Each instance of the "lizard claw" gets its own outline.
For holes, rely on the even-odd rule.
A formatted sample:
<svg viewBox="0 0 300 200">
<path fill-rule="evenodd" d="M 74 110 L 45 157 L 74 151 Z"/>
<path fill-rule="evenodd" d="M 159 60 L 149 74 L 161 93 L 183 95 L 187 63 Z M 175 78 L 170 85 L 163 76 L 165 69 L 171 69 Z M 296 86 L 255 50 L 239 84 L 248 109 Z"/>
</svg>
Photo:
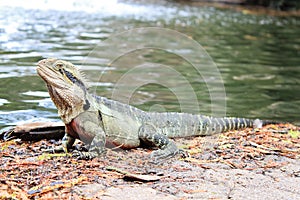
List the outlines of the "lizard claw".
<svg viewBox="0 0 300 200">
<path fill-rule="evenodd" d="M 84 152 L 76 150 L 75 149 L 72 153 L 72 157 L 75 158 L 79 159 L 80 160 L 91 160 L 96 157 L 98 156 L 91 152 Z"/>
<path fill-rule="evenodd" d="M 186 158 L 190 157 L 190 154 L 186 151 L 182 149 L 179 149 L 178 154 L 180 154 L 182 158 Z"/>
<path fill-rule="evenodd" d="M 163 150 L 159 150 L 161 149 L 154 151 L 153 151 L 150 156 L 153 159 L 157 159 L 155 160 L 161 159 L 165 159 L 173 157 L 178 154 L 179 154 L 184 158 L 186 158 L 190 156 L 189 153 L 182 149 L 178 149 L 178 150 L 169 154 L 165 154 L 167 153 Z"/>
<path fill-rule="evenodd" d="M 98 157 L 105 154 L 104 153 L 103 151 L 101 154 L 100 154 L 96 152 L 92 151 L 87 151 L 89 152 L 74 150 L 72 153 L 72 157 L 83 160 L 92 160 L 94 158 Z"/>
<path fill-rule="evenodd" d="M 49 148 L 42 150 L 44 153 L 59 153 L 63 152 L 67 153 L 68 152 L 67 149 L 62 146 L 58 146 L 60 147 Z"/>
</svg>

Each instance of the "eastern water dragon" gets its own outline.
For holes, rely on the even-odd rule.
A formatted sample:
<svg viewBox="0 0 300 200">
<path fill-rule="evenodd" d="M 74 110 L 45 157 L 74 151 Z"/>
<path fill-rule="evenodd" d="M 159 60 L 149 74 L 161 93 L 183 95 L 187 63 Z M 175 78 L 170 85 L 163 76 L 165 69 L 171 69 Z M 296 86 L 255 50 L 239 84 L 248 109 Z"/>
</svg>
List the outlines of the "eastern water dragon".
<svg viewBox="0 0 300 200">
<path fill-rule="evenodd" d="M 160 113 L 154 112 L 147 112 L 126 104 L 89 93 L 87 87 L 86 82 L 79 69 L 69 62 L 53 58 L 49 58 L 38 61 L 37 72 L 41 78 L 45 81 L 51 98 L 58 110 L 58 113 L 65 124 L 66 129 L 66 133 L 62 141 L 62 149 L 66 152 L 73 146 L 75 139 L 79 139 L 90 146 L 88 152 L 77 152 L 77 156 L 81 158 L 90 159 L 102 155 L 105 151 L 105 145 L 110 143 L 125 149 L 134 148 L 140 146 L 143 142 L 159 149 L 152 152 L 151 156 L 155 159 L 163 159 L 174 155 L 180 152 L 175 143 L 170 138 L 194 136 L 205 136 L 223 132 L 242 128 L 259 126 L 270 123 L 267 121 L 229 117 L 217 118 L 201 115 L 171 112 Z"/>
</svg>

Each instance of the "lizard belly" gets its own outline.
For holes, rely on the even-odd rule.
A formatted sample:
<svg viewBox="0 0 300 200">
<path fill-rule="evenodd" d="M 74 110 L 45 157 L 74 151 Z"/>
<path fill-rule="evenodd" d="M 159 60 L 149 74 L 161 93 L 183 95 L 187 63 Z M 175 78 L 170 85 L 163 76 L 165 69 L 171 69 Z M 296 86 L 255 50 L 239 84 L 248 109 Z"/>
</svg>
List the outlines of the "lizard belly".
<svg viewBox="0 0 300 200">
<path fill-rule="evenodd" d="M 91 142 L 95 136 L 96 135 L 91 134 L 88 130 L 85 130 L 83 124 L 82 120 L 78 117 L 74 119 L 70 122 L 70 123 L 66 125 L 66 127 L 68 134 L 77 139 L 79 139 L 85 143 L 91 143 Z"/>
<path fill-rule="evenodd" d="M 105 134 L 104 132 L 102 123 L 100 118 L 99 117 L 99 113 L 96 111 L 87 111 L 81 113 L 76 117 L 68 124 L 66 125 L 67 131 L 68 134 L 77 139 L 79 139 L 85 143 L 89 144 L 93 141 L 96 136 L 102 135 L 104 137 L 102 138 L 104 141 Z"/>
<path fill-rule="evenodd" d="M 114 145 L 122 147 L 120 148 L 128 149 L 138 147 L 140 144 L 138 133 L 140 125 L 135 121 L 131 118 L 127 116 L 121 116 L 122 118 L 118 118 L 121 117 L 119 116 L 113 115 L 115 116 L 102 115 L 103 127 L 104 125 L 104 130 L 106 134 L 107 143 L 111 143 Z"/>
</svg>

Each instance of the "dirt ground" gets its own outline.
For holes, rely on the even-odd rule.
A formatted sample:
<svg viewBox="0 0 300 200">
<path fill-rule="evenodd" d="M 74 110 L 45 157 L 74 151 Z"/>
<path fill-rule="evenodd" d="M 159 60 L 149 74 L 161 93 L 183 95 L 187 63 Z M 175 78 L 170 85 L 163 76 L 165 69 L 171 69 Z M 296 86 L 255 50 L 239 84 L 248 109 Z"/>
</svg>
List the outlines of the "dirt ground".
<svg viewBox="0 0 300 200">
<path fill-rule="evenodd" d="M 0 199 L 102 199 L 106 200 L 123 199 L 141 200 L 146 199 L 287 199 L 300 199 L 300 128 L 289 124 L 268 125 L 260 130 L 247 129 L 242 131 L 233 131 L 215 136 L 176 139 L 178 146 L 189 152 L 190 156 L 185 158 L 179 156 L 157 163 L 153 163 L 149 156 L 152 150 L 141 148 L 129 150 L 109 149 L 105 156 L 91 160 L 79 160 L 63 154 L 50 154 L 42 151 L 58 146 L 60 142 L 53 140 L 43 140 L 36 142 L 26 142 L 18 140 L 6 141 L 1 141 L 0 146 L 1 163 L 0 184 Z M 82 147 L 80 141 L 77 146 Z"/>
</svg>

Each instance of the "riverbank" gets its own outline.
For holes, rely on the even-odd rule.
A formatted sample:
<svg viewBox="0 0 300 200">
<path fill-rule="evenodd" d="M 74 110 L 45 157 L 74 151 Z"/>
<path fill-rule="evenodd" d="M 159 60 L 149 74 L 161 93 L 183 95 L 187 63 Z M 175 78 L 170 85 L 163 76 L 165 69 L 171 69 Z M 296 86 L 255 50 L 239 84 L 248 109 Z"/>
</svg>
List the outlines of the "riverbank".
<svg viewBox="0 0 300 200">
<path fill-rule="evenodd" d="M 282 16 L 286 17 L 291 16 L 300 16 L 300 12 L 299 8 L 292 9 L 292 8 L 289 9 L 285 8 L 280 9 L 280 7 L 272 6 L 268 6 L 265 4 L 254 4 L 250 3 L 245 0 L 175 0 L 175 3 L 176 2 L 193 6 L 210 6 L 222 9 L 231 9 L 235 11 L 242 12 L 245 14 L 261 15 Z"/>
<path fill-rule="evenodd" d="M 109 150 L 106 156 L 87 161 L 69 157 L 62 154 L 46 154 L 42 151 L 56 146 L 60 143 L 53 140 L 48 141 L 30 142 L 15 141 L 0 142 L 1 183 L 0 190 L 0 196 L 5 199 L 104 199 L 108 200 L 117 199 L 145 200 L 152 199 L 272 199 L 297 199 L 300 195 L 300 162 L 299 158 L 300 148 L 300 128 L 289 124 L 268 125 L 260 130 L 247 129 L 242 131 L 232 131 L 213 137 L 182 138 L 175 141 L 178 145 L 188 151 L 191 156 L 187 158 L 176 157 L 157 164 L 152 163 L 149 157 L 151 150 L 140 148 L 126 151 L 115 149 Z M 78 146 L 83 146 L 79 141 Z"/>
<path fill-rule="evenodd" d="M 189 2 L 194 2 L 211 3 L 215 3 L 233 5 L 243 5 L 250 6 L 248 5 L 255 6 L 260 6 L 276 10 L 287 11 L 292 11 L 299 10 L 300 8 L 300 3 L 296 0 L 180 0 L 178 1 Z"/>
</svg>

